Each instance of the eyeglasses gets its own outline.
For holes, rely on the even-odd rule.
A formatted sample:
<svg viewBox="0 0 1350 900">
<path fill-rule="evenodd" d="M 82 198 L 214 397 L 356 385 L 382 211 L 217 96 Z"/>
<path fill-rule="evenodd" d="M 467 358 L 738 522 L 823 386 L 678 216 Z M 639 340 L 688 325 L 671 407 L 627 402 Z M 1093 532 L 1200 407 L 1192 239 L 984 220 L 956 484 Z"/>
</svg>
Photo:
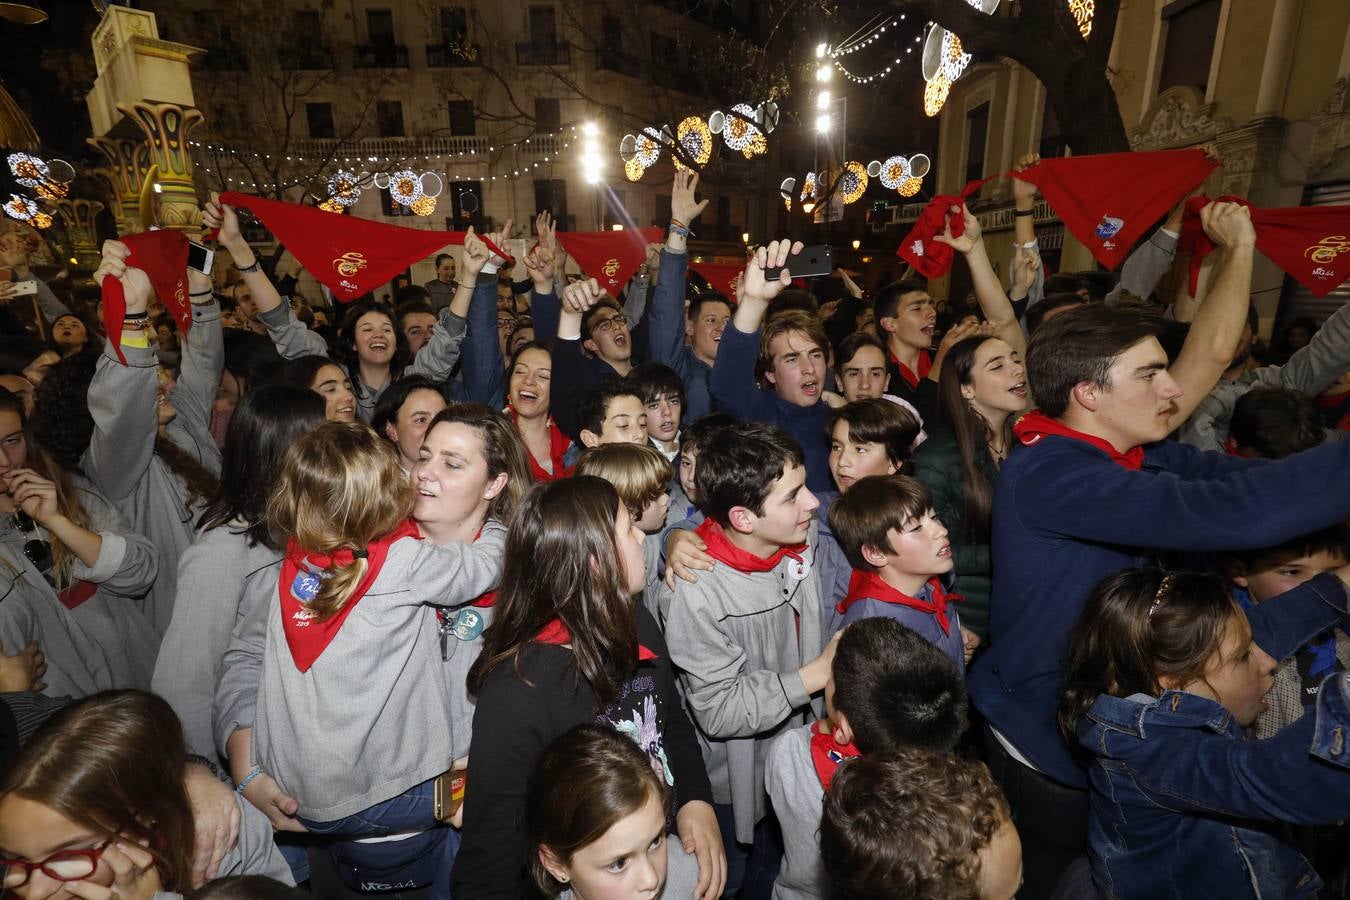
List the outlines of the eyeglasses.
<svg viewBox="0 0 1350 900">
<path fill-rule="evenodd" d="M 629 320 L 625 315 L 619 314 L 594 323 L 592 330 L 607 333 L 618 327 L 626 326 Z"/>
<path fill-rule="evenodd" d="M 36 530 L 37 526 L 32 518 L 22 511 L 16 511 L 13 515 L 13 522 L 17 529 L 32 536 L 23 544 L 23 551 L 25 556 L 39 573 L 50 581 L 50 573 L 54 562 L 52 548 L 49 542 L 38 537 Z"/>
<path fill-rule="evenodd" d="M 34 870 L 40 870 L 51 879 L 62 882 L 76 881 L 92 876 L 97 870 L 102 854 L 114 839 L 110 839 L 95 847 L 83 849 L 61 851 L 37 862 L 22 860 L 0 859 L 0 887 L 7 888 L 19 887 L 27 884 Z"/>
</svg>

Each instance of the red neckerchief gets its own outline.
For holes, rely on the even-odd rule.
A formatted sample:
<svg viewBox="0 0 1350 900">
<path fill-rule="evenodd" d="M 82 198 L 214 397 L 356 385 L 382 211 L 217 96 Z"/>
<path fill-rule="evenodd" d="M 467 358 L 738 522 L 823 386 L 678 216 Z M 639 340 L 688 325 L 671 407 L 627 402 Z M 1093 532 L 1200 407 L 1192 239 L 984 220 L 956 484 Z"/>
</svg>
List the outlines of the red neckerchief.
<svg viewBox="0 0 1350 900">
<path fill-rule="evenodd" d="M 565 645 L 571 642 L 570 632 L 560 619 L 555 618 L 545 625 L 533 638 L 533 642 L 537 643 L 555 645 Z M 639 643 L 637 657 L 639 661 L 647 661 L 657 659 L 658 655 Z"/>
<path fill-rule="evenodd" d="M 573 442 L 560 430 L 550 415 L 548 422 L 550 441 L 549 454 L 553 472 L 548 472 L 540 466 L 533 454 L 527 450 L 527 457 L 534 482 L 545 483 L 571 476 L 571 470 L 566 467 L 563 460 Z M 519 433 L 519 415 L 508 403 L 507 410 Z"/>
<path fill-rule="evenodd" d="M 81 580 L 58 592 L 58 600 L 69 610 L 75 609 L 94 596 L 97 590 L 97 584 Z"/>
<path fill-rule="evenodd" d="M 934 615 L 945 634 L 950 634 L 950 618 L 947 611 L 948 604 L 964 599 L 959 595 L 946 593 L 936 575 L 927 582 L 931 590 L 931 600 L 925 600 L 907 595 L 885 582 L 878 572 L 855 570 L 852 574 L 846 596 L 836 605 L 836 611 L 842 615 L 855 603 L 864 599 L 874 599 L 884 603 L 890 603 L 907 607 Z"/>
<path fill-rule="evenodd" d="M 1142 446 L 1137 446 L 1122 454 L 1108 442 L 1100 438 L 1073 429 L 1043 414 L 1038 409 L 1029 411 L 1014 424 L 1013 429 L 1014 436 L 1025 446 L 1033 446 L 1046 436 L 1061 436 L 1084 442 L 1106 453 L 1115 464 L 1132 471 L 1140 470 L 1144 460 L 1144 450 Z"/>
<path fill-rule="evenodd" d="M 724 563 L 741 572 L 756 573 L 773 571 L 785 556 L 800 561 L 807 548 L 807 543 L 781 547 L 769 557 L 760 557 L 735 545 L 727 536 L 723 528 L 711 519 L 706 519 L 694 531 L 706 544 L 707 552 L 717 560 Z"/>
<path fill-rule="evenodd" d="M 810 741 L 810 751 L 814 767 L 823 789 L 828 790 L 834 775 L 838 768 L 845 760 L 857 757 L 861 754 L 856 745 L 852 743 L 841 745 L 836 741 L 826 722 L 823 733 L 818 727 L 814 729 Z"/>
<path fill-rule="evenodd" d="M 321 583 L 318 573 L 335 566 L 351 565 L 356 557 L 353 550 L 345 548 L 330 554 L 305 554 L 292 538 L 288 541 L 279 581 L 283 628 L 287 642 L 297 669 L 306 673 L 336 636 L 346 618 L 365 595 L 382 569 L 392 544 L 403 538 L 421 539 L 416 524 L 409 518 L 391 533 L 372 542 L 366 547 L 368 568 L 353 594 L 337 613 L 322 621 L 317 620 L 308 609 L 308 601 L 313 599 Z M 307 564 L 307 571 L 301 572 L 302 564 Z"/>
<path fill-rule="evenodd" d="M 895 252 L 925 278 L 933 279 L 946 274 L 951 266 L 956 252 L 953 247 L 936 239 L 949 226 L 952 237 L 961 237 L 964 233 L 964 215 L 959 209 L 968 197 L 980 188 L 989 178 L 969 182 L 958 195 L 938 195 L 929 201 Z"/>
<path fill-rule="evenodd" d="M 932 358 L 927 350 L 921 350 L 918 355 L 917 364 L 918 370 L 917 374 L 911 370 L 892 353 L 888 350 L 890 361 L 895 364 L 902 378 L 912 390 L 917 389 L 921 379 L 926 377 L 930 374 L 932 366 Z"/>
</svg>

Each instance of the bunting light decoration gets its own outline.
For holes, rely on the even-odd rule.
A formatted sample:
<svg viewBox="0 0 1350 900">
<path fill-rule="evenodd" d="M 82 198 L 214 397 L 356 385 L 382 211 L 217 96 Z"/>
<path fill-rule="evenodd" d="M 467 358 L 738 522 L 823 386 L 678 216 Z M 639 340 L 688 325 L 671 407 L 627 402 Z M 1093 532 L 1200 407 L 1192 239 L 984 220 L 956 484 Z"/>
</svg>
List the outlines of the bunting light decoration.
<svg viewBox="0 0 1350 900">
<path fill-rule="evenodd" d="M 11 194 L 10 199 L 4 203 L 4 211 L 11 218 L 21 221 L 31 223 L 33 219 L 40 211 L 37 202 L 17 194 Z"/>
</svg>

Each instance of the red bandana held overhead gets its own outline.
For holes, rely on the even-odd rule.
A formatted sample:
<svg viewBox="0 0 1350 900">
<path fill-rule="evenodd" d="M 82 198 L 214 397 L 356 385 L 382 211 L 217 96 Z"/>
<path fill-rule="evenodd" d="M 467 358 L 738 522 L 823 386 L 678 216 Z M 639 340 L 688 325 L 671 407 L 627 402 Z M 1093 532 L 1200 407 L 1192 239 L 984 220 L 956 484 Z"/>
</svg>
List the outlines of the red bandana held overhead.
<svg viewBox="0 0 1350 900">
<path fill-rule="evenodd" d="M 412 229 L 324 211 L 317 208 L 270 200 L 235 192 L 226 192 L 220 196 L 220 203 L 249 210 L 260 220 L 315 278 L 328 287 L 339 300 L 349 301 L 387 282 L 415 262 L 448 245 L 462 245 L 466 233 Z M 480 235 L 490 250 L 508 260 L 510 255 Z"/>
<path fill-rule="evenodd" d="M 741 264 L 703 262 L 691 262 L 688 267 L 706 279 L 714 289 L 720 292 L 734 303 L 736 295 L 734 288 L 735 279 L 744 271 L 745 266 Z"/>
<path fill-rule="evenodd" d="M 1031 410 L 1012 426 L 1014 435 L 1024 446 L 1033 446 L 1043 438 L 1049 436 L 1060 436 L 1086 443 L 1107 454 L 1112 462 L 1128 470 L 1137 471 L 1141 469 L 1144 459 L 1144 450 L 1142 446 L 1137 446 L 1122 454 L 1110 443 L 1098 437 L 1074 430 L 1036 410 Z"/>
<path fill-rule="evenodd" d="M 952 237 L 961 237 L 964 233 L 964 216 L 959 210 L 953 211 L 952 206 L 958 207 L 990 178 L 969 182 L 958 195 L 937 195 L 926 205 L 915 224 L 896 250 L 897 254 L 926 278 L 935 278 L 944 275 L 950 268 L 956 251 L 949 245 L 935 240 L 950 225 Z"/>
<path fill-rule="evenodd" d="M 944 634 L 950 634 L 951 622 L 947 610 L 948 604 L 964 599 L 959 595 L 946 593 L 937 577 L 930 579 L 928 584 L 931 589 L 931 600 L 925 600 L 907 595 L 890 585 L 875 571 L 864 571 L 855 569 L 852 574 L 846 595 L 835 608 L 841 616 L 854 604 L 867 598 L 903 606 L 934 615 Z"/>
<path fill-rule="evenodd" d="M 786 557 L 794 559 L 803 567 L 802 555 L 807 551 L 807 543 L 781 547 L 769 557 L 760 557 L 734 544 L 727 536 L 722 526 L 710 519 L 706 519 L 694 531 L 706 544 L 707 552 L 717 560 L 724 563 L 741 572 L 751 573 L 770 572 Z"/>
<path fill-rule="evenodd" d="M 917 389 L 919 382 L 930 374 L 932 367 L 932 358 L 928 351 L 923 350 L 918 353 L 917 365 L 918 369 L 917 373 L 911 370 L 888 351 L 889 360 L 896 366 L 902 378 L 911 389 Z"/>
<path fill-rule="evenodd" d="M 1235 202 L 1249 207 L 1258 247 L 1265 256 L 1318 297 L 1323 297 L 1350 278 L 1350 205 L 1263 209 L 1252 207 L 1242 198 L 1224 195 L 1215 202 Z M 1178 249 L 1191 251 L 1190 294 L 1195 295 L 1199 273 L 1203 260 L 1216 246 L 1203 231 L 1199 213 L 1211 200 L 1206 197 L 1194 197 L 1187 202 Z"/>
<path fill-rule="evenodd" d="M 1035 185 L 1068 229 L 1106 267 L 1113 270 L 1120 266 L 1137 240 L 1190 191 L 1203 182 L 1218 165 L 1200 149 L 1151 152 L 1130 152 L 1046 159 L 1013 175 Z"/>
<path fill-rule="evenodd" d="M 132 251 L 126 260 L 127 266 L 145 270 L 158 298 L 174 317 L 180 333 L 186 336 L 192 323 L 192 314 L 186 283 L 186 272 L 189 249 L 187 237 L 181 231 L 155 230 L 128 235 L 120 239 Z M 126 363 L 120 344 L 126 308 L 124 288 L 117 278 L 105 276 L 101 285 L 103 296 L 103 318 L 106 332 L 120 361 Z"/>
<path fill-rule="evenodd" d="M 573 442 L 566 436 L 550 417 L 548 421 L 550 442 L 549 453 L 552 472 L 545 470 L 527 449 L 526 457 L 530 466 L 532 477 L 535 483 L 545 483 L 571 476 L 571 469 L 565 466 L 564 459 Z M 507 410 L 519 431 L 519 417 L 515 410 L 508 405 Z"/>
<path fill-rule="evenodd" d="M 555 645 L 564 645 L 571 642 L 570 632 L 560 619 L 553 619 L 540 630 L 532 640 L 536 643 Z M 646 661 L 658 659 L 658 655 L 639 643 L 637 657 L 638 661 Z"/>
<path fill-rule="evenodd" d="M 662 240 L 661 228 L 646 228 L 620 231 L 594 232 L 557 232 L 556 237 L 563 247 L 577 262 L 582 271 L 592 278 L 613 297 L 617 298 L 646 257 L 646 245 Z"/>
<path fill-rule="evenodd" d="M 845 760 L 857 757 L 861 754 L 855 744 L 851 743 L 841 745 L 835 739 L 827 723 L 820 723 L 811 736 L 810 747 L 812 762 L 823 789 L 828 790 L 837 769 Z"/>
<path fill-rule="evenodd" d="M 288 542 L 279 580 L 279 588 L 284 633 L 296 667 L 300 672 L 307 672 L 337 634 L 346 618 L 365 595 L 382 569 L 391 546 L 402 538 L 421 539 L 416 524 L 410 519 L 404 521 L 395 531 L 369 544 L 365 551 L 368 555 L 366 572 L 351 596 L 337 613 L 322 621 L 316 619 L 308 607 L 321 587 L 321 572 L 331 567 L 351 565 L 356 557 L 353 550 L 343 549 L 330 554 L 305 554 L 292 539 Z"/>
</svg>

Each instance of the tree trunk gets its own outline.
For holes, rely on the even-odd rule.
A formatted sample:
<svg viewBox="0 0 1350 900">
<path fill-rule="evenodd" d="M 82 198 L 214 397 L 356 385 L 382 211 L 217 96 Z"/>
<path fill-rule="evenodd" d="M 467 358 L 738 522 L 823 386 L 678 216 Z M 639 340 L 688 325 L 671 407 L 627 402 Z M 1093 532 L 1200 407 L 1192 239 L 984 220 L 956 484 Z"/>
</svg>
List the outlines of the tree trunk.
<svg viewBox="0 0 1350 900">
<path fill-rule="evenodd" d="M 1084 155 L 1130 151 L 1130 145 L 1114 91 L 1106 78 L 1099 74 L 1080 77 L 1072 65 L 1063 79 L 1051 79 L 1045 82 L 1047 102 L 1051 105 L 1061 126 L 1066 142 L 1075 155 Z"/>
</svg>

